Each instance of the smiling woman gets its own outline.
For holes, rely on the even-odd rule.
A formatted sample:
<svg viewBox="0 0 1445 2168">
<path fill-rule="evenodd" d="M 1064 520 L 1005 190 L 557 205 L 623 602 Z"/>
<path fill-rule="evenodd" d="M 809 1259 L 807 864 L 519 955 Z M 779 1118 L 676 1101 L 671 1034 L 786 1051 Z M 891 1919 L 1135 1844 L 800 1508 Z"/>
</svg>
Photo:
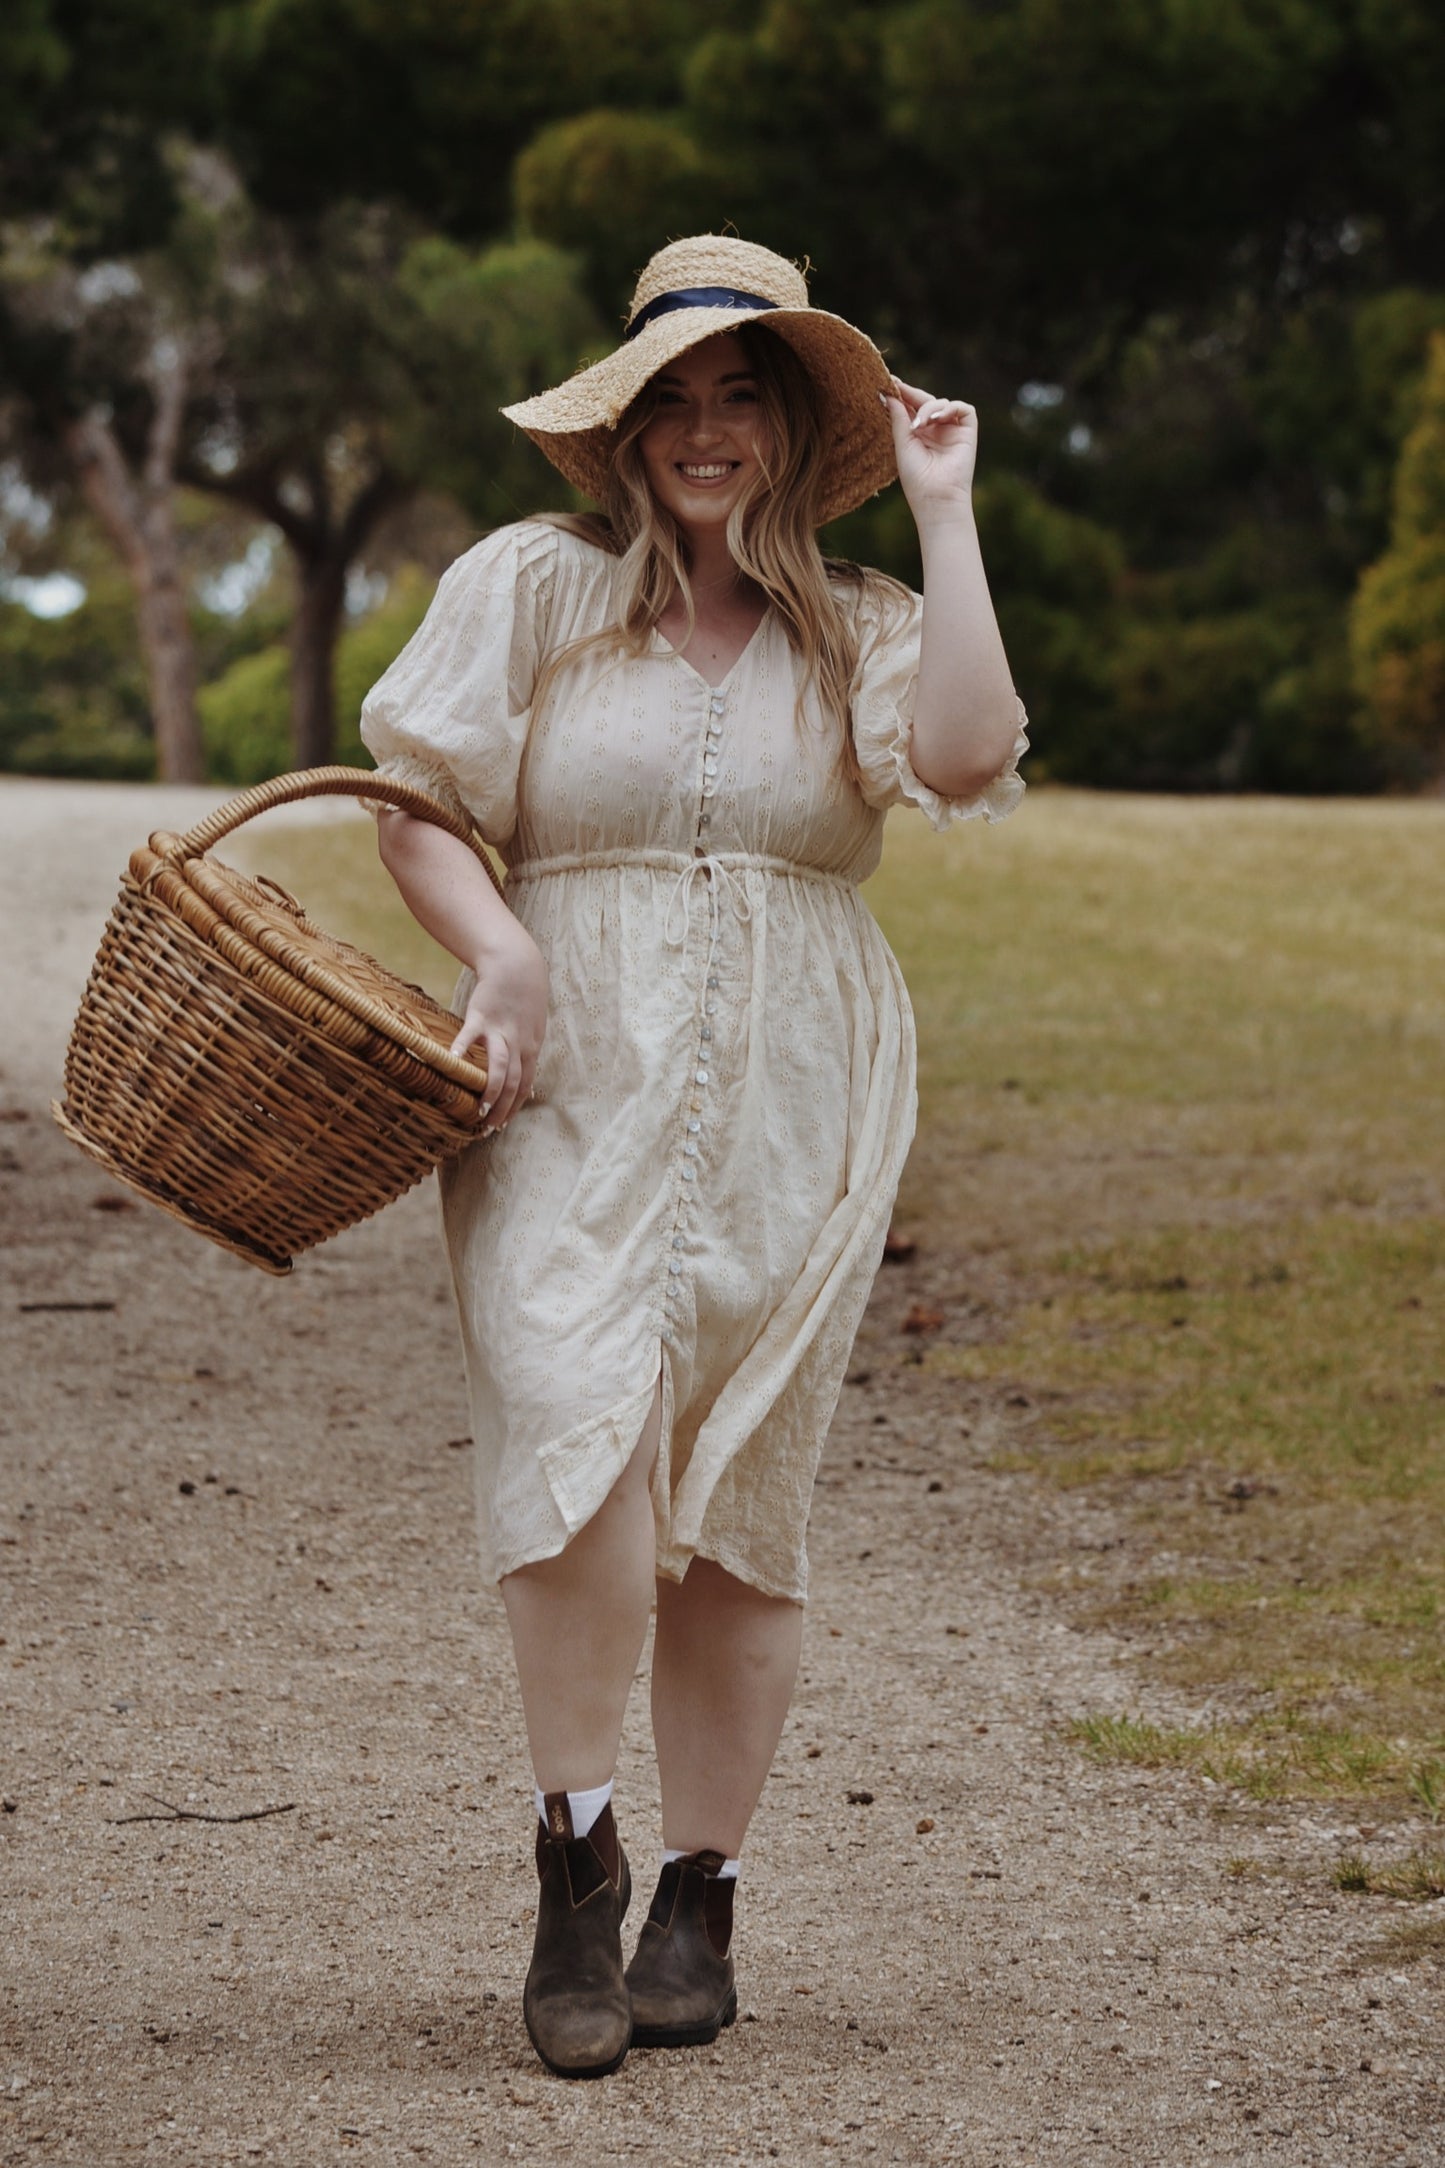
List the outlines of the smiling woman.
<svg viewBox="0 0 1445 2168">
<path fill-rule="evenodd" d="M 508 1608 L 537 1785 L 540 1910 L 523 2008 L 538 2053 L 564 2076 L 613 2070 L 629 2048 L 709 2041 L 736 2012 L 730 1933 L 738 1855 L 781 1733 L 799 1660 L 810 1491 L 914 1126 L 914 1026 L 898 968 L 858 891 L 878 862 L 885 810 L 911 801 L 935 823 L 1008 813 L 1021 795 L 1019 710 L 990 606 L 972 522 L 973 409 L 897 383 L 863 333 L 813 307 L 795 267 L 741 241 L 705 237 L 664 249 L 644 271 L 619 353 L 512 413 L 561 469 L 606 507 L 589 517 L 525 521 L 491 537 L 450 569 L 422 629 L 364 704 L 362 735 L 385 769 L 425 784 L 468 813 L 510 869 L 505 905 L 455 838 L 399 814 L 383 819 L 381 852 L 416 917 L 467 966 L 456 1047 L 485 1049 L 491 1131 L 444 1171 L 444 1208 L 472 1396 L 483 1564 Z M 619 1933 L 631 1886 L 610 1803 L 622 1718 L 654 1596 L 653 1722 L 661 1777 L 664 1851 L 653 1909 L 625 1972 Z M 897 473 L 920 525 L 929 599 L 819 554 L 816 528 Z"/>
</svg>

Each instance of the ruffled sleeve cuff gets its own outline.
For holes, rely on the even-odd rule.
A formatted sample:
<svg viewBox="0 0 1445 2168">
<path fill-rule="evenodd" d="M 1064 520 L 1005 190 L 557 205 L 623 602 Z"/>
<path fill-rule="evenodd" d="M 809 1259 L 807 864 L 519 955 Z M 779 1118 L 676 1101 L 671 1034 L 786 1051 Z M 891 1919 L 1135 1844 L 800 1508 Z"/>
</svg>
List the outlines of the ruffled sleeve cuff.
<svg viewBox="0 0 1445 2168">
<path fill-rule="evenodd" d="M 1017 698 L 1017 730 L 1012 750 L 1004 766 L 981 790 L 969 796 L 948 796 L 933 789 L 918 776 L 911 763 L 911 686 L 908 699 L 870 727 L 861 716 L 857 733 L 859 759 L 871 803 L 886 805 L 909 804 L 916 806 L 935 829 L 942 832 L 955 823 L 977 818 L 993 823 L 1008 817 L 1022 800 L 1027 786 L 1019 772 L 1019 762 L 1028 749 L 1027 716 L 1022 701 Z"/>
<path fill-rule="evenodd" d="M 394 754 L 379 762 L 375 772 L 386 779 L 419 787 L 438 799 L 452 811 L 471 823 L 474 817 L 463 801 L 447 768 L 411 754 Z M 369 799 L 360 801 L 372 817 L 378 817 L 386 809 L 381 802 Z"/>
<path fill-rule="evenodd" d="M 1025 787 L 1017 766 L 1028 747 L 1025 709 L 1017 697 L 1017 730 L 1011 754 L 1001 770 L 978 792 L 966 797 L 949 797 L 933 789 L 918 776 L 912 762 L 912 734 L 921 647 L 924 600 L 917 594 L 872 589 L 865 583 L 858 602 L 860 660 L 853 688 L 852 729 L 865 802 L 882 811 L 901 804 L 915 805 L 937 831 L 956 822 L 980 817 L 992 823 L 1009 815 L 1022 799 Z"/>
</svg>

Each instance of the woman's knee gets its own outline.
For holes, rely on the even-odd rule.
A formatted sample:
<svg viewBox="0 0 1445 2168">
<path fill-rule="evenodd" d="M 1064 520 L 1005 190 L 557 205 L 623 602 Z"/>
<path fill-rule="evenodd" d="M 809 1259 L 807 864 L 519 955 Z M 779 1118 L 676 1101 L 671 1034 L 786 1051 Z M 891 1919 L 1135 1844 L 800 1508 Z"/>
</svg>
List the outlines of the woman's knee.
<svg viewBox="0 0 1445 2168">
<path fill-rule="evenodd" d="M 713 1560 L 694 1556 L 680 1582 L 659 1581 L 659 1604 L 685 1612 L 712 1615 L 726 1614 L 800 1623 L 804 1607 L 793 1599 L 772 1594 L 734 1574 Z"/>
</svg>

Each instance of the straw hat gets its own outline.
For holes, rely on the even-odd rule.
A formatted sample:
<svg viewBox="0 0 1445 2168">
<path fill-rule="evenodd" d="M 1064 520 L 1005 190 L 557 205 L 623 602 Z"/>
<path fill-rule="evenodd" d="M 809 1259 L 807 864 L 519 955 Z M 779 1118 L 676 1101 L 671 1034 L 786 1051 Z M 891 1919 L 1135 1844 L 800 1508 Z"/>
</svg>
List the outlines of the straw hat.
<svg viewBox="0 0 1445 2168">
<path fill-rule="evenodd" d="M 605 502 L 617 422 L 648 380 L 684 352 L 719 332 L 760 320 L 794 349 L 818 385 L 826 445 L 818 505 L 820 524 L 855 508 L 894 478 L 896 468 L 889 417 L 877 394 L 890 386 L 889 372 L 876 345 L 844 319 L 810 306 L 804 273 L 772 251 L 731 236 L 703 235 L 673 242 L 653 256 L 638 279 L 622 344 L 615 352 L 550 391 L 501 410 L 525 431 L 566 478 L 596 501 Z"/>
</svg>

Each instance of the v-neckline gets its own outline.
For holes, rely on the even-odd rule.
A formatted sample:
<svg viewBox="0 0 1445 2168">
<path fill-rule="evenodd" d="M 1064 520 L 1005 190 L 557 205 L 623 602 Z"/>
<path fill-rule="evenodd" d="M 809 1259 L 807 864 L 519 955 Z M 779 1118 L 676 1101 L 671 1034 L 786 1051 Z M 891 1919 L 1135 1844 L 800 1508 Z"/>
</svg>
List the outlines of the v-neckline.
<svg viewBox="0 0 1445 2168">
<path fill-rule="evenodd" d="M 709 680 L 654 626 L 653 637 L 659 651 L 667 658 L 677 661 L 710 693 L 720 692 L 727 686 L 757 644 L 772 614 L 772 606 L 769 602 L 746 642 L 721 680 L 715 683 Z"/>
</svg>

